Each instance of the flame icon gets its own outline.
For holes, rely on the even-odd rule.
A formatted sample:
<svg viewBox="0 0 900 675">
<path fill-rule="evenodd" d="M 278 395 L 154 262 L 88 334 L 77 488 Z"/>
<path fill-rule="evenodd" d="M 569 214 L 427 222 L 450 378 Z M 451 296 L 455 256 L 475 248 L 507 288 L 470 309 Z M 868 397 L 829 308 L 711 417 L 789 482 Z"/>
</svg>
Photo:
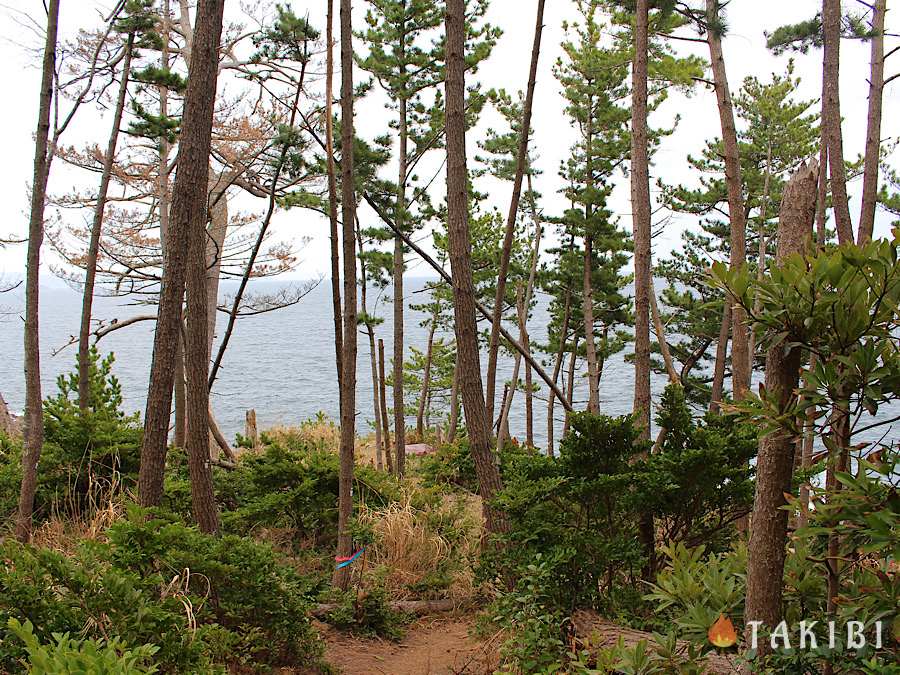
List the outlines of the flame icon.
<svg viewBox="0 0 900 675">
<path fill-rule="evenodd" d="M 730 619 L 723 614 L 722 613 L 709 629 L 708 634 L 709 641 L 715 646 L 719 648 L 727 648 L 733 646 L 737 641 L 737 634 L 734 625 Z"/>
</svg>

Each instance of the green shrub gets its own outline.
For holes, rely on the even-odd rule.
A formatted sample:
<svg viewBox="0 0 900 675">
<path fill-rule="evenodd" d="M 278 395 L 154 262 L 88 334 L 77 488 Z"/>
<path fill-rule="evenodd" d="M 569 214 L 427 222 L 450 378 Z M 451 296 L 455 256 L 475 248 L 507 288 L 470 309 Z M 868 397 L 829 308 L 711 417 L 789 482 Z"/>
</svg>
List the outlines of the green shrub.
<svg viewBox="0 0 900 675">
<path fill-rule="evenodd" d="M 32 624 L 27 620 L 24 625 L 11 618 L 8 625 L 10 631 L 24 643 L 27 654 L 27 672 L 42 675 L 71 675 L 80 673 L 94 675 L 149 675 L 159 671 L 149 662 L 158 649 L 155 645 L 145 645 L 129 650 L 117 639 L 110 640 L 74 639 L 67 634 L 54 633 L 52 643 L 43 646 L 34 634 Z"/>
<path fill-rule="evenodd" d="M 234 470 L 214 468 L 214 485 L 220 509 L 223 531 L 246 536 L 261 528 L 282 528 L 290 530 L 294 541 L 310 541 L 316 545 L 331 546 L 337 527 L 337 506 L 339 459 L 336 453 L 322 449 L 315 444 L 309 446 L 297 439 L 267 439 L 267 443 L 257 451 L 248 451 L 241 455 Z M 367 467 L 356 467 L 354 497 L 358 503 L 366 503 L 374 507 L 383 506 L 399 498 L 399 485 L 394 477 Z M 165 506 L 189 519 L 190 515 L 190 485 L 184 453 L 174 448 L 170 453 L 170 470 L 166 485 Z"/>
<path fill-rule="evenodd" d="M 58 376 L 56 395 L 46 399 L 43 404 L 44 444 L 39 465 L 34 509 L 36 518 L 47 517 L 54 509 L 75 515 L 89 510 L 116 489 L 135 485 L 139 464 L 142 429 L 137 415 L 126 415 L 121 409 L 123 401 L 120 384 L 112 373 L 113 354 L 101 359 L 95 347 L 90 351 L 90 396 L 88 410 L 80 410 L 78 403 L 78 372 Z M 4 515 L 14 512 L 21 476 L 21 444 L 0 439 L 0 508 Z"/>
<path fill-rule="evenodd" d="M 164 516 L 146 520 L 146 514 L 136 509 L 128 518 L 113 525 L 107 532 L 108 542 L 85 542 L 72 558 L 51 551 L 7 541 L 0 550 L 5 563 L 0 569 L 0 627 L 12 618 L 31 621 L 39 640 L 46 643 L 54 633 L 81 633 L 92 639 L 116 635 L 129 648 L 155 643 L 157 665 L 165 672 L 208 673 L 225 664 L 254 668 L 264 665 L 313 666 L 322 652 L 308 618 L 311 599 L 319 589 L 280 561 L 270 547 L 233 536 L 212 537 Z M 24 656 L 23 648 L 0 631 L 0 668 L 10 668 Z"/>
</svg>

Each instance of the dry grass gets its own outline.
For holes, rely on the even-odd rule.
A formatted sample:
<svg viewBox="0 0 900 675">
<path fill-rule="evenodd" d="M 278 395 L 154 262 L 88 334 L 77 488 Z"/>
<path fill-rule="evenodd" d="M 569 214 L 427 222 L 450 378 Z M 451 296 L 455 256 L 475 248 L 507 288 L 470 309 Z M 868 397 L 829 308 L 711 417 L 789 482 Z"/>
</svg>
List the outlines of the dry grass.
<svg viewBox="0 0 900 675">
<path fill-rule="evenodd" d="M 114 523 L 124 517 L 126 500 L 122 493 L 111 495 L 104 503 L 97 506 L 86 514 L 66 514 L 58 512 L 35 529 L 33 536 L 34 545 L 58 551 L 66 555 L 74 554 L 80 543 L 87 540 L 95 541 L 104 539 L 106 530 Z"/>
<path fill-rule="evenodd" d="M 362 506 L 357 519 L 372 529 L 375 541 L 367 550 L 367 556 L 382 576 L 386 587 L 396 597 L 410 596 L 410 589 L 436 578 L 444 569 L 450 573 L 449 586 L 441 594 L 454 600 L 464 601 L 474 596 L 475 588 L 471 564 L 477 553 L 481 536 L 480 521 L 471 519 L 465 504 L 461 504 L 453 497 L 446 497 L 439 505 L 416 509 L 408 498 L 378 511 Z M 453 533 L 453 542 L 441 532 Z"/>
</svg>

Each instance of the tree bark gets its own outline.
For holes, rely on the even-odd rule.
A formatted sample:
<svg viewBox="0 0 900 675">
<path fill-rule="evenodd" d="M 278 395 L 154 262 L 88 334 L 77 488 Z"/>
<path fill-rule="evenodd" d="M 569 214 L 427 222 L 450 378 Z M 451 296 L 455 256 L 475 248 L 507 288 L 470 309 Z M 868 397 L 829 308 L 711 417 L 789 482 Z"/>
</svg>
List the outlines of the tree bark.
<svg viewBox="0 0 900 675">
<path fill-rule="evenodd" d="M 381 420 L 384 435 L 383 439 L 385 459 L 388 473 L 393 473 L 394 469 L 391 453 L 390 431 L 386 401 L 385 357 L 383 340 L 379 338 L 378 343 L 379 379 L 379 388 Z"/>
<path fill-rule="evenodd" d="M 667 343 L 665 329 L 659 309 L 655 289 L 651 280 L 651 287 L 650 298 L 652 319 L 657 339 L 663 359 L 667 374 L 671 383 L 677 383 L 682 382 L 675 368 L 673 360 Z"/>
<path fill-rule="evenodd" d="M 840 48 L 841 0 L 823 0 L 822 20 L 824 41 L 823 58 L 823 113 L 822 126 L 828 151 L 832 194 L 837 233 L 840 244 L 854 243 L 853 229 L 848 202 L 846 168 L 844 162 L 839 86 Z"/>
<path fill-rule="evenodd" d="M 771 141 L 767 144 L 767 156 L 763 190 L 762 203 L 760 209 L 760 226 L 757 234 L 758 240 L 757 281 L 762 282 L 764 278 L 766 267 L 767 243 L 765 229 L 768 218 L 768 209 L 770 194 L 772 150 Z M 756 343 L 754 331 L 749 331 L 749 340 L 748 353 L 749 363 L 748 367 L 751 379 L 755 363 Z M 757 294 L 754 300 L 754 314 L 758 315 L 761 309 L 762 298 Z"/>
<path fill-rule="evenodd" d="M 795 450 L 797 438 L 783 430 L 777 430 L 761 438 L 757 462 L 757 484 L 750 529 L 745 618 L 747 622 L 760 621 L 771 630 L 780 621 L 786 541 L 787 537 L 788 512 L 782 508 L 785 504 L 785 494 L 790 492 Z M 801 167 L 784 188 L 779 220 L 776 265 L 781 264 L 790 255 L 804 252 L 808 249 L 816 207 L 818 167 L 814 160 L 810 165 Z M 767 392 L 778 398 L 780 410 L 785 410 L 792 404 L 799 379 L 802 350 L 796 347 L 787 350 L 784 343 L 778 343 L 768 349 L 765 382 Z M 760 645 L 760 652 L 765 653 L 766 644 L 764 640 Z"/>
<path fill-rule="evenodd" d="M 333 47 L 334 43 L 333 30 L 333 0 L 327 0 L 326 53 L 325 110 L 327 177 L 329 200 L 330 246 L 331 254 L 331 278 L 332 304 L 334 331 L 336 372 L 339 390 L 341 385 L 342 371 L 343 336 L 340 283 L 340 264 L 339 231 L 337 208 L 338 198 L 334 152 L 333 109 L 333 80 L 334 68 Z"/>
<path fill-rule="evenodd" d="M 459 369 L 457 360 L 454 365 L 454 369 L 451 388 L 451 398 L 449 416 L 448 443 L 454 443 L 458 432 L 459 404 Z"/>
<path fill-rule="evenodd" d="M 352 487 L 354 467 L 356 399 L 357 325 L 357 279 L 355 241 L 356 208 L 354 162 L 354 112 L 353 61 L 351 0 L 340 0 L 341 44 L 341 85 L 342 177 L 343 265 L 344 297 L 341 396 L 340 472 L 339 477 L 339 511 L 337 556 L 346 557 L 351 554 L 352 540 L 349 528 L 353 510 Z M 333 582 L 336 587 L 346 591 L 349 581 L 349 568 L 335 569 Z"/>
<path fill-rule="evenodd" d="M 183 193 L 183 198 L 194 201 L 185 206 L 185 220 L 180 226 L 187 230 L 187 258 L 185 268 L 187 327 L 185 336 L 186 404 L 186 445 L 191 483 L 193 517 L 203 533 L 217 533 L 219 526 L 218 513 L 213 486 L 210 459 L 210 409 L 208 384 L 210 343 L 210 322 L 214 325 L 217 297 L 209 298 L 207 235 L 214 246 L 223 241 L 227 223 L 221 223 L 221 205 L 209 206 L 209 158 L 211 147 L 211 134 L 218 75 L 218 52 L 223 20 L 224 0 L 209 0 L 198 6 L 189 71 L 189 82 L 185 98 L 185 108 L 173 200 L 173 230 L 181 214 L 179 207 L 179 180 L 185 171 L 199 182 Z M 217 282 L 221 253 L 220 249 L 212 252 L 215 261 L 211 266 Z M 211 217 L 217 233 L 208 233 L 207 227 Z M 197 117 L 192 125 L 189 115 L 193 113 Z"/>
<path fill-rule="evenodd" d="M 571 307 L 571 293 L 568 288 L 565 293 L 565 297 L 562 324 L 559 337 L 559 347 L 555 358 L 553 374 L 553 381 L 557 382 L 562 368 L 564 359 L 566 342 L 568 335 Z M 555 396 L 552 389 L 548 394 L 547 429 L 547 453 L 549 457 L 554 457 L 554 410 Z"/>
<path fill-rule="evenodd" d="M 870 40 L 870 70 L 868 108 L 861 211 L 858 235 L 858 244 L 863 244 L 871 240 L 874 232 L 874 222 L 878 190 L 884 79 L 884 40 L 886 5 L 886 0 L 875 0 L 872 8 L 873 12 L 871 26 L 873 34 Z"/>
<path fill-rule="evenodd" d="M 600 408 L 599 401 L 599 375 L 596 348 L 594 337 L 593 303 L 592 286 L 592 257 L 593 239 L 591 234 L 585 234 L 585 246 L 583 262 L 583 328 L 585 335 L 588 389 L 589 393 L 588 412 L 599 413 Z"/>
<path fill-rule="evenodd" d="M 573 342 L 567 376 L 567 394 L 569 401 L 574 401 L 574 383 L 576 367 L 578 340 L 577 335 Z M 564 438 L 568 430 L 571 410 L 567 409 L 564 421 L 562 434 Z"/>
<path fill-rule="evenodd" d="M 723 305 L 723 315 L 717 343 L 716 355 L 711 393 L 711 400 L 708 412 L 715 414 L 719 414 L 724 392 L 724 383 L 729 340 L 731 329 L 732 308 L 727 296 Z"/>
<path fill-rule="evenodd" d="M 491 429 L 482 387 L 475 308 L 475 292 L 472 272 L 468 217 L 468 181 L 465 138 L 465 0 L 446 0 L 446 122 L 448 233 L 454 304 L 455 329 L 458 353 L 459 383 L 469 439 L 469 444 L 475 465 L 482 502 L 486 531 L 490 534 L 506 531 L 507 527 L 504 516 L 492 504 L 493 497 L 501 488 L 500 474 L 491 447 Z"/>
<path fill-rule="evenodd" d="M 650 201 L 647 115 L 649 6 L 648 0 L 638 0 L 636 5 L 635 50 L 633 65 L 631 180 L 634 244 L 635 286 L 635 365 L 634 411 L 641 439 L 650 439 L 650 295 L 652 291 L 651 235 L 651 208 Z M 641 514 L 639 534 L 647 559 L 642 575 L 645 580 L 651 578 L 655 567 L 655 547 L 652 514 Z"/>
<path fill-rule="evenodd" d="M 516 354 L 511 380 L 504 398 L 498 429 L 497 446 L 498 450 L 504 448 L 504 442 L 510 438 L 509 423 L 509 416 L 516 391 L 518 387 L 519 374 L 521 365 L 521 355 Z M 517 315 L 523 342 L 527 339 L 527 333 L 525 329 L 525 301 L 523 289 L 520 283 L 517 287 Z"/>
<path fill-rule="evenodd" d="M 417 425 L 416 429 L 419 442 L 424 442 L 424 434 L 425 424 L 424 422 L 426 405 L 430 389 L 430 381 L 433 353 L 433 345 L 436 326 L 436 317 L 432 317 L 432 319 L 428 335 L 422 384 L 418 405 L 417 414 Z"/>
<path fill-rule="evenodd" d="M 85 279 L 83 291 L 81 321 L 79 335 L 78 369 L 79 383 L 78 391 L 79 407 L 83 410 L 88 409 L 90 398 L 90 378 L 89 339 L 97 261 L 108 191 L 118 140 L 128 87 L 134 40 L 134 32 L 128 34 L 124 50 L 121 79 L 103 166 L 90 234 L 86 263 Z"/>
<path fill-rule="evenodd" d="M 500 333 L 508 272 L 523 180 L 528 160 L 528 147 L 530 136 L 533 105 L 542 36 L 545 0 L 538 0 L 535 28 L 527 89 L 523 109 L 523 115 L 520 129 L 513 188 L 505 229 L 496 289 L 488 353 L 486 402 L 488 419 L 493 419 L 497 363 Z"/>
<path fill-rule="evenodd" d="M 208 437 L 208 393 L 205 376 L 208 370 L 205 250 L 208 175 L 212 125 L 218 70 L 218 49 L 222 26 L 224 0 L 201 0 L 198 7 L 196 25 L 192 38 L 188 86 L 186 90 L 177 168 L 164 250 L 163 274 L 146 410 L 138 486 L 141 506 L 158 506 L 162 495 L 169 419 L 175 371 L 174 366 L 178 344 L 187 271 L 187 256 L 192 259 L 190 279 L 188 328 L 185 345 L 188 386 L 186 423 L 188 451 L 195 516 L 203 531 L 216 531 L 218 524 L 212 492 Z"/>
<path fill-rule="evenodd" d="M 399 236 L 395 236 L 394 242 L 393 265 L 393 328 L 394 332 L 393 363 L 394 440 L 397 474 L 400 478 L 405 474 L 406 436 L 406 425 L 403 383 L 404 347 L 404 292 L 403 283 L 404 263 L 403 242 Z M 406 180 L 408 157 L 407 101 L 401 98 L 400 107 L 399 177 L 397 199 L 397 225 L 402 231 L 405 218 L 406 200 Z"/>
<path fill-rule="evenodd" d="M 729 209 L 730 231 L 730 267 L 737 270 L 746 263 L 746 224 L 739 150 L 732 103 L 726 72 L 720 32 L 712 27 L 706 33 L 722 134 L 725 159 L 725 177 Z M 732 352 L 732 387 L 735 400 L 741 400 L 750 386 L 749 353 L 749 340 L 746 322 L 746 313 L 741 307 L 733 306 L 731 316 Z M 707 21 L 713 25 L 718 18 L 720 0 L 706 0 Z"/>
<path fill-rule="evenodd" d="M 16 538 L 23 542 L 29 541 L 31 536 L 34 499 L 37 480 L 37 469 L 43 445 L 43 430 L 39 330 L 39 285 L 40 251 L 44 234 L 44 216 L 47 184 L 49 176 L 49 150 L 50 110 L 53 97 L 59 10 L 59 0 L 50 0 L 48 6 L 46 36 L 43 57 L 39 108 L 35 143 L 34 164 L 29 227 L 25 291 L 26 299 L 24 338 L 25 405 L 23 435 L 22 477 L 15 530 Z"/>
</svg>

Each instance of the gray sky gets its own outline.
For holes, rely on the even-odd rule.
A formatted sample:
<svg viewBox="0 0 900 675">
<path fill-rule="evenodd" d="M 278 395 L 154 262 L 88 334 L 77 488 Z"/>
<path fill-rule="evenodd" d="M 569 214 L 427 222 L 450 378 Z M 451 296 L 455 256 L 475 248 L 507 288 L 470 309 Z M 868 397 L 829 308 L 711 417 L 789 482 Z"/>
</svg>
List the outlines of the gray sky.
<svg viewBox="0 0 900 675">
<path fill-rule="evenodd" d="M 32 174 L 34 128 L 40 75 L 38 57 L 29 49 L 39 45 L 39 38 L 25 30 L 15 19 L 17 11 L 25 11 L 42 20 L 42 0 L 7 0 L 7 5 L 0 4 L 0 59 L 6 66 L 4 93 L 10 97 L 0 109 L 0 123 L 5 130 L 0 182 L 0 236 L 25 234 L 27 227 L 27 185 Z M 542 174 L 535 186 L 544 194 L 544 212 L 558 215 L 566 204 L 556 192 L 561 184 L 556 174 L 575 138 L 563 115 L 564 103 L 551 69 L 561 52 L 562 21 L 576 19 L 573 1 L 551 0 L 547 5 L 541 62 L 534 115 L 534 147 Z M 789 57 L 775 57 L 765 49 L 764 30 L 813 16 L 820 3 L 815 0 L 733 0 L 728 8 L 729 33 L 723 46 L 732 90 L 737 90 L 745 76 L 752 74 L 765 81 L 773 71 L 783 75 Z M 651 184 L 660 177 L 669 182 L 695 182 L 686 162 L 687 154 L 698 153 L 706 139 L 720 132 L 714 95 L 710 90 L 700 89 L 690 98 L 673 95 L 650 122 L 663 125 L 677 113 L 683 121 L 674 135 L 664 140 L 651 171 Z M 488 20 L 504 29 L 504 35 L 477 76 L 485 87 L 525 88 L 537 0 L 492 0 Z M 843 41 L 841 93 L 846 157 L 855 157 L 864 148 L 869 49 L 866 43 Z M 308 278 L 328 273 L 327 221 L 309 212 L 291 212 L 276 215 L 275 230 L 278 238 L 311 237 L 310 243 L 300 252 L 301 263 L 292 277 Z M 112 4 L 110 0 L 62 0 L 61 35 L 70 38 L 80 27 L 98 24 L 98 13 Z M 84 109 L 65 138 L 66 145 L 103 141 L 108 131 L 108 122 L 97 109 Z M 388 114 L 381 96 L 373 96 L 357 105 L 358 132 L 370 138 L 387 130 Z M 816 99 L 820 96 L 821 52 L 813 49 L 808 55 L 795 55 L 796 74 L 802 77 L 800 97 Z M 695 217 L 675 216 L 654 244 L 654 256 L 665 256 L 679 241 L 682 230 L 697 226 Z M 882 138 L 896 138 L 900 130 L 900 117 L 894 112 L 900 99 L 900 81 L 893 82 L 885 93 Z M 16 279 L 24 269 L 25 247 L 13 245 L 0 250 L 0 278 Z M 75 185 L 91 186 L 92 177 L 86 177 L 55 162 L 50 190 L 61 193 Z M 628 230 L 631 224 L 628 178 L 620 177 L 610 205 Z M 293 0 L 297 13 L 308 11 L 313 24 L 324 29 L 324 0 Z M 490 186 L 491 202 L 505 213 L 512 187 L 506 183 Z M 470 157 L 484 128 L 499 121 L 489 115 L 468 139 Z M 260 201 L 240 197 L 235 207 L 258 212 L 263 208 Z M 52 284 L 53 254 L 46 251 L 42 279 Z M 851 214 L 858 215 L 860 183 L 851 184 Z M 232 20 L 240 20 L 240 2 L 228 0 L 226 12 Z M 888 12 L 887 32 L 900 33 L 897 12 Z M 707 56 L 705 45 L 683 43 L 682 51 Z M 410 274 L 428 274 L 425 265 L 410 257 Z M 89 214 L 65 211 L 60 217 L 83 223 Z M 879 216 L 875 233 L 886 233 L 890 218 Z M 900 68 L 900 55 L 888 62 L 888 75 Z M 354 19 L 360 27 L 365 3 L 358 0 L 359 17 Z M 435 152 L 431 167 L 437 171 L 441 157 Z M 442 182 L 437 181 L 435 195 L 440 193 Z"/>
</svg>

